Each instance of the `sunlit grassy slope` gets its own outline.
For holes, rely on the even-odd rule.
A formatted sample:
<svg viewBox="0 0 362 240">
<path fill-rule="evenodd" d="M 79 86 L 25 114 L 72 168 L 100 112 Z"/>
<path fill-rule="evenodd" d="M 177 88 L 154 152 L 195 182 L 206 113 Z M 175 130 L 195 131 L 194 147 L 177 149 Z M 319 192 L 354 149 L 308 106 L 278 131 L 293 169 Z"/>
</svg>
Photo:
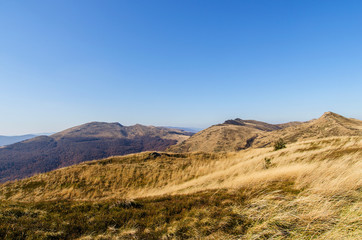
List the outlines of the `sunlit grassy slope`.
<svg viewBox="0 0 362 240">
<path fill-rule="evenodd" d="M 184 141 L 176 145 L 169 147 L 169 150 L 173 152 L 187 152 L 200 151 L 209 152 L 236 151 L 252 147 L 256 148 L 271 146 L 278 138 L 283 138 L 288 144 L 306 140 L 319 139 L 328 137 L 351 136 L 362 136 L 362 121 L 357 119 L 348 118 L 332 112 L 326 112 L 320 118 L 311 120 L 307 122 L 292 122 L 284 124 L 270 124 L 252 120 L 240 120 L 242 119 L 229 120 L 222 124 L 212 126 L 196 134 Z"/>
<path fill-rule="evenodd" d="M 362 235 L 361 187 L 362 183 L 362 137 L 331 137 L 288 144 L 286 149 L 275 151 L 271 148 L 251 149 L 233 153 L 189 153 L 181 154 L 148 152 L 88 162 L 42 174 L 23 180 L 7 183 L 0 186 L 0 237 L 10 239 L 34 239 L 184 239 L 359 239 Z"/>
<path fill-rule="evenodd" d="M 116 198 L 132 198 L 170 194 L 179 194 L 192 193 L 208 189 L 230 188 L 235 189 L 239 188 L 262 189 L 266 186 L 276 181 L 292 181 L 296 188 L 320 192 L 324 191 L 330 194 L 355 190 L 361 185 L 361 177 L 362 137 L 334 137 L 291 144 L 286 148 L 275 152 L 272 148 L 251 149 L 235 153 L 187 153 L 183 154 L 161 153 L 154 154 L 149 152 L 119 157 L 113 157 L 102 160 L 88 162 L 35 176 L 24 180 L 7 183 L 0 188 L 0 199 L 29 201 L 40 200 L 70 199 L 75 200 L 96 200 Z M 265 164 L 270 161 L 269 167 Z"/>
</svg>

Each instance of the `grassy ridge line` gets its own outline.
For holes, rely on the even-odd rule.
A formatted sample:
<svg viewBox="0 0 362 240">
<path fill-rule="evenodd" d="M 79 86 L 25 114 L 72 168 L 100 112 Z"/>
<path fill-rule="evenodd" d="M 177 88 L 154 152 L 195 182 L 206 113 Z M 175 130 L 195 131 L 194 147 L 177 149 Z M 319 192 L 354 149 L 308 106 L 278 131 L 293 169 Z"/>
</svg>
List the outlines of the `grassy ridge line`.
<svg viewBox="0 0 362 240">
<path fill-rule="evenodd" d="M 362 120 L 347 118 L 332 112 L 326 112 L 320 118 L 311 120 L 307 122 L 293 122 L 285 124 L 280 124 L 274 125 L 252 120 L 240 120 L 242 119 L 229 120 L 222 124 L 214 125 L 194 135 L 185 141 L 179 144 L 171 146 L 169 150 L 173 152 L 183 152 L 204 151 L 206 152 L 237 151 L 249 148 L 272 146 L 276 139 L 282 138 L 288 144 L 300 141 L 324 138 L 329 137 L 352 136 L 362 136 Z"/>
</svg>

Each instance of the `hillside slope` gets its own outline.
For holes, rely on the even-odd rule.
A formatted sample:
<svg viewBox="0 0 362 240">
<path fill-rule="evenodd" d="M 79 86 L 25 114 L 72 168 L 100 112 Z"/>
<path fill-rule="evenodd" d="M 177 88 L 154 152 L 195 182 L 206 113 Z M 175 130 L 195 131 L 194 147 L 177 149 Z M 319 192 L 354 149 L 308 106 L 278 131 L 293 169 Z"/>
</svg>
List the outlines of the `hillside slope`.
<svg viewBox="0 0 362 240">
<path fill-rule="evenodd" d="M 102 158 L 114 155 L 120 155 L 151 150 L 163 150 L 172 145 L 189 138 L 192 134 L 181 130 L 163 128 L 159 127 L 136 125 L 132 126 L 123 126 L 118 123 L 111 123 L 93 122 L 71 128 L 61 132 L 48 136 L 41 136 L 0 148 L 0 182 L 22 178 L 30 176 L 36 173 L 44 172 L 89 160 Z"/>
<path fill-rule="evenodd" d="M 22 180 L 3 184 L 0 191 L 0 199 L 23 200 L 31 201 L 36 200 L 75 199 L 82 200 L 110 198 L 131 198 L 143 196 L 150 196 L 168 194 L 191 193 L 206 189 L 250 186 L 257 184 L 271 182 L 278 178 L 297 179 L 305 174 L 318 178 L 322 172 L 324 167 L 332 169 L 343 167 L 360 173 L 362 168 L 357 168 L 362 157 L 362 137 L 332 137 L 315 140 L 304 141 L 288 145 L 286 149 L 275 151 L 270 148 L 264 148 L 250 149 L 232 153 L 182 153 L 146 152 L 122 156 L 118 156 L 83 163 L 41 174 Z M 298 183 L 302 185 L 317 184 L 324 182 L 322 178 L 316 182 Z M 265 168 L 266 158 L 271 160 L 270 168 Z M 340 173 L 336 172 L 334 177 L 342 177 L 342 168 Z M 349 178 L 358 176 L 352 174 L 345 177 Z M 353 164 L 355 168 L 350 168 Z"/>
<path fill-rule="evenodd" d="M 197 151 L 208 152 L 233 151 L 238 151 L 250 147 L 257 136 L 263 132 L 275 131 L 290 125 L 275 125 L 253 120 L 243 120 L 238 118 L 233 120 L 227 120 L 222 124 L 214 125 L 204 130 L 197 133 L 185 141 L 177 145 L 171 147 L 167 150 L 174 152 L 193 152 Z M 299 123 L 295 123 L 291 125 L 298 124 Z"/>
<path fill-rule="evenodd" d="M 187 153 L 181 154 L 148 152 L 87 162 L 41 174 L 25 179 L 0 185 L 0 237 L 17 238 L 22 234 L 32 238 L 47 239 L 219 239 L 359 239 L 362 235 L 360 220 L 361 213 L 362 162 L 362 137 L 332 137 L 298 142 L 290 144 L 284 149 L 275 151 L 271 148 L 252 148 L 235 153 Z"/>
<path fill-rule="evenodd" d="M 362 136 L 362 121 L 357 119 L 347 118 L 332 112 L 325 112 L 320 118 L 303 123 L 295 126 L 291 126 L 283 129 L 267 133 L 261 133 L 255 140 L 253 146 L 256 147 L 262 147 L 271 145 L 275 141 L 280 138 L 284 139 L 288 143 L 296 142 L 298 140 L 315 139 L 334 136 Z"/>
<path fill-rule="evenodd" d="M 201 151 L 206 152 L 237 151 L 253 147 L 263 147 L 271 145 L 280 138 L 283 138 L 285 142 L 292 143 L 301 140 L 312 139 L 335 136 L 362 136 L 362 121 L 355 119 L 349 119 L 335 113 L 327 112 L 320 118 L 306 122 L 293 122 L 282 124 L 271 124 L 250 120 L 240 120 L 242 119 L 229 120 L 221 124 L 212 126 L 196 134 L 185 141 L 173 146 L 169 148 L 170 151 L 177 152 L 192 152 Z"/>
</svg>

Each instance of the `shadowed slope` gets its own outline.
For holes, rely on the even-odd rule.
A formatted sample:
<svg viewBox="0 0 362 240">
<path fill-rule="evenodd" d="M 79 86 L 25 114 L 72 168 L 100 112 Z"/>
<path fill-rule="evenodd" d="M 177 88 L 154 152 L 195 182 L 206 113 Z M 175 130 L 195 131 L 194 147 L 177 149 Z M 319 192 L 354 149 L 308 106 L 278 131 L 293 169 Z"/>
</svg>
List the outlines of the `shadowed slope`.
<svg viewBox="0 0 362 240">
<path fill-rule="evenodd" d="M 89 160 L 102 158 L 114 155 L 120 155 L 151 150 L 163 150 L 170 146 L 186 139 L 193 134 L 180 130 L 170 129 L 158 127 L 137 125 L 126 127 L 118 123 L 112 123 L 92 122 L 65 130 L 50 136 L 42 136 L 0 148 L 0 182 L 22 178 L 30 176 L 36 173 L 44 172 Z"/>
</svg>

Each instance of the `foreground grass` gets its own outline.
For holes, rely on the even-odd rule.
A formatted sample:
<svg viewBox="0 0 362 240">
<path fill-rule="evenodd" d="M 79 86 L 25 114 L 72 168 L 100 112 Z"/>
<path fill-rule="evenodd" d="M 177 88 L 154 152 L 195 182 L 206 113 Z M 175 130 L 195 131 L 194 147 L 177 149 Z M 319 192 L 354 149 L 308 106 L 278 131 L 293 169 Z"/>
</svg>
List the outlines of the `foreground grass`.
<svg viewBox="0 0 362 240">
<path fill-rule="evenodd" d="M 89 201 L 47 201 L 28 203 L 5 201 L 0 202 L 0 239 L 360 239 L 362 225 L 361 220 L 362 214 L 360 198 L 362 194 L 352 195 L 345 195 L 325 196 L 297 189 L 292 182 L 275 182 L 266 189 L 257 191 L 249 189 L 228 190 L 224 189 L 181 195 L 142 198 L 133 200 L 117 199 L 93 202 Z"/>
<path fill-rule="evenodd" d="M 243 193 L 228 193 L 224 190 L 219 192 L 204 192 L 199 194 L 139 199 L 135 201 L 125 200 L 117 200 L 102 202 L 76 202 L 70 201 L 27 203 L 2 202 L 0 209 L 0 239 L 67 239 L 86 238 L 111 239 L 115 238 L 126 239 L 182 239 L 207 236 L 220 232 L 224 235 L 243 235 L 252 222 L 242 215 L 234 212 L 231 205 L 244 202 Z"/>
</svg>

